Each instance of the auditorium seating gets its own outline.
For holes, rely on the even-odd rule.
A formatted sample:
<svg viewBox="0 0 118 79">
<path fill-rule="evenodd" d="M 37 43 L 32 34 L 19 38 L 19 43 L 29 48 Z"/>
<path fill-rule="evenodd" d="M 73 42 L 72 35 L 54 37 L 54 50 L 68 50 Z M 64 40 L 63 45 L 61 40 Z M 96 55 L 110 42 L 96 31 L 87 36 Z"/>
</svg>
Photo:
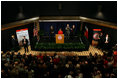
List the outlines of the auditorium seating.
<svg viewBox="0 0 118 79">
<path fill-rule="evenodd" d="M 104 54 L 103 56 L 95 54 L 93 57 L 91 53 L 90 52 L 89 56 L 71 56 L 57 55 L 56 53 L 52 56 L 50 56 L 45 53 L 44 55 L 40 53 L 39 55 L 35 55 L 29 54 L 30 55 L 25 54 L 21 55 L 19 51 L 17 54 L 14 54 L 14 52 L 9 51 L 5 53 L 2 53 L 1 56 L 1 77 L 4 78 L 39 78 L 116 78 L 117 76 L 117 64 L 116 66 L 117 61 L 117 57 L 116 53 L 111 52 L 109 53 L 113 53 L 109 56 L 108 54 Z"/>
</svg>

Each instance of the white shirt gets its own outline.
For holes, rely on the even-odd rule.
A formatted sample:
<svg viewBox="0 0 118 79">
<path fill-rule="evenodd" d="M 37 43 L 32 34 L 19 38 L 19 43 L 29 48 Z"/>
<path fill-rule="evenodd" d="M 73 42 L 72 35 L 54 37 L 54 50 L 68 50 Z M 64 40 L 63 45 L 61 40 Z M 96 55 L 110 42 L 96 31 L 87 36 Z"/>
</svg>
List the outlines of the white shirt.
<svg viewBox="0 0 118 79">
<path fill-rule="evenodd" d="M 26 39 L 24 39 L 24 44 L 26 44 Z"/>
<path fill-rule="evenodd" d="M 108 43 L 108 37 L 106 37 L 106 39 L 105 43 Z"/>
</svg>

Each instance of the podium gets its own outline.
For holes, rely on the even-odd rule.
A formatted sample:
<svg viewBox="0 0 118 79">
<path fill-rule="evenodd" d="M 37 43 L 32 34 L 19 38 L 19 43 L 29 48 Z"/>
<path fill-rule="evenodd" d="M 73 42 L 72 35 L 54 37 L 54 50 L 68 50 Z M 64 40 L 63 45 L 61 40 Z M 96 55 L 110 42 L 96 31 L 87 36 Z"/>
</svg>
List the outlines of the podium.
<svg viewBox="0 0 118 79">
<path fill-rule="evenodd" d="M 56 43 L 63 44 L 64 42 L 64 34 L 56 34 Z"/>
<path fill-rule="evenodd" d="M 98 41 L 92 40 L 92 44 L 93 46 L 97 46 L 98 45 Z"/>
</svg>

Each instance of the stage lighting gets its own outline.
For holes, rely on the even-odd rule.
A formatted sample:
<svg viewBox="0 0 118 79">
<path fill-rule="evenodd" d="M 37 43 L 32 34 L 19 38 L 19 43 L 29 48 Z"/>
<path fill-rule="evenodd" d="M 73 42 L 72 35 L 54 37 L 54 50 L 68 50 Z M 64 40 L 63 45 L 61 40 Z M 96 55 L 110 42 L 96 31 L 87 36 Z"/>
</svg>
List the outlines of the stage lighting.
<svg viewBox="0 0 118 79">
<path fill-rule="evenodd" d="M 102 10 L 102 6 L 100 4 L 98 7 L 98 11 L 96 15 L 96 18 L 103 19 L 104 19 L 104 16 Z"/>
<path fill-rule="evenodd" d="M 21 5 L 19 8 L 20 13 L 19 11 L 17 19 L 18 18 L 19 19 L 23 19 L 25 17 L 23 13 L 23 7 Z"/>
<path fill-rule="evenodd" d="M 18 19 L 23 19 L 24 17 L 23 13 L 18 13 Z"/>
<path fill-rule="evenodd" d="M 62 4 L 60 2 L 58 5 L 58 9 L 61 10 L 62 10 Z"/>
</svg>

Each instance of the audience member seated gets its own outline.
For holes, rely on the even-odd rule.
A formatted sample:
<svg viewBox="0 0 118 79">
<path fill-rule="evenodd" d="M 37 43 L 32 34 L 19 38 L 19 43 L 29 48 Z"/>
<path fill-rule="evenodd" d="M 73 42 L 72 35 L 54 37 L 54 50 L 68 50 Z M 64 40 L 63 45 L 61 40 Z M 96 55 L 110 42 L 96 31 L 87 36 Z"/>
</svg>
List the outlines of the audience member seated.
<svg viewBox="0 0 118 79">
<path fill-rule="evenodd" d="M 92 56 L 91 52 L 89 56 L 71 56 L 57 55 L 56 53 L 52 56 L 50 56 L 45 53 L 44 55 L 40 53 L 40 54 L 36 56 L 37 55 L 31 55 L 33 54 L 27 55 L 25 54 L 21 55 L 20 52 L 16 54 L 13 53 L 15 52 L 10 52 L 2 53 L 1 56 L 2 56 L 1 61 L 1 77 L 4 78 L 116 78 L 117 76 L 117 66 L 116 61 L 117 63 L 116 51 L 115 54 L 112 52 L 113 53 L 111 56 L 109 56 L 106 54 L 102 55 L 104 56 L 98 55 L 97 56 L 97 52 L 94 56 Z"/>
</svg>

